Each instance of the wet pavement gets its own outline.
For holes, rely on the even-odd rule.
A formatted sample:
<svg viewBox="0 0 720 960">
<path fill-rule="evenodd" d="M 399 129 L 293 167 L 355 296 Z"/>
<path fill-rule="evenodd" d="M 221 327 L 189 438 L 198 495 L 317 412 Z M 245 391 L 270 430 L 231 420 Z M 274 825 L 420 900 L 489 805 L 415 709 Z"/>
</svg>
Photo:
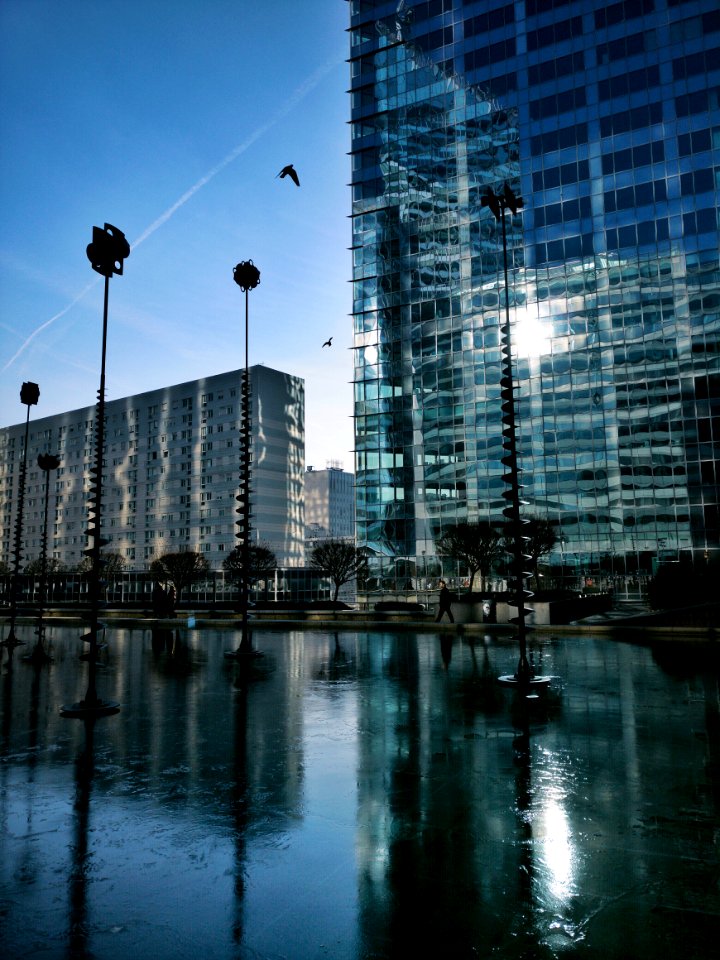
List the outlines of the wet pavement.
<svg viewBox="0 0 720 960">
<path fill-rule="evenodd" d="M 19 648 L 0 678 L 0 954 L 3 958 L 194 959 L 384 960 L 388 958 L 602 958 L 715 957 L 720 933 L 720 721 L 716 646 L 697 644 L 632 645 L 587 635 L 532 638 L 531 651 L 535 669 L 554 678 L 546 697 L 519 702 L 495 678 L 514 671 L 518 654 L 512 638 L 439 636 L 433 633 L 257 630 L 253 641 L 264 657 L 241 666 L 223 656 L 239 642 L 232 631 L 118 629 L 109 634 L 108 664 L 98 672 L 98 694 L 122 704 L 121 713 L 91 723 L 59 717 L 60 707 L 84 698 L 87 666 L 79 662 L 81 628 L 50 628 L 55 661 L 38 670 L 19 659 L 30 647 Z M 32 643 L 32 626 L 19 633 Z"/>
</svg>

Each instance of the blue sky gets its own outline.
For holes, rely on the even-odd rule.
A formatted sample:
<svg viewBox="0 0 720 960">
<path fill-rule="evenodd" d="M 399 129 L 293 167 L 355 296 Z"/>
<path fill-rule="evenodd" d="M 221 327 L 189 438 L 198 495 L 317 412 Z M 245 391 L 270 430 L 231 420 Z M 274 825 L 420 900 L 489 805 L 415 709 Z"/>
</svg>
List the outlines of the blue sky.
<svg viewBox="0 0 720 960">
<path fill-rule="evenodd" d="M 25 380 L 37 382 L 42 393 L 32 419 L 94 403 L 99 380 L 103 280 L 91 270 L 85 251 L 94 226 L 109 222 L 123 231 L 132 247 L 123 276 L 111 279 L 108 336 L 107 399 L 230 370 L 244 364 L 244 296 L 231 278 L 235 263 L 251 258 L 261 271 L 261 285 L 250 294 L 250 361 L 305 377 L 307 463 L 318 467 L 335 458 L 352 470 L 352 407 L 350 222 L 347 33 L 347 3 L 335 0 L 0 0 L 0 424 L 24 421 L 18 391 Z M 296 165 L 302 187 L 275 176 L 287 162 Z M 332 334 L 332 350 L 320 346 Z"/>
</svg>

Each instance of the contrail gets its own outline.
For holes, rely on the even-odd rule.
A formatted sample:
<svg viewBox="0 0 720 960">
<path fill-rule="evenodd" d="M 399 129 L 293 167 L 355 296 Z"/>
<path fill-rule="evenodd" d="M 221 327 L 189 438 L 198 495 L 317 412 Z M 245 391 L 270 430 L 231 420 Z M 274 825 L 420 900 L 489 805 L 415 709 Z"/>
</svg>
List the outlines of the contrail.
<svg viewBox="0 0 720 960">
<path fill-rule="evenodd" d="M 254 131 L 224 158 L 190 187 L 185 193 L 140 234 L 131 245 L 132 250 L 150 237 L 200 190 L 296 107 L 322 80 L 328 73 L 344 60 L 344 56 L 340 58 L 335 57 L 327 61 L 302 82 L 274 115 Z M 94 280 L 85 287 L 66 307 L 35 329 L 26 339 L 11 358 L 5 364 L 0 372 L 5 372 L 25 350 L 35 338 L 57 320 L 63 316 L 91 290 L 99 280 Z"/>
<path fill-rule="evenodd" d="M 54 322 L 63 316 L 89 292 L 99 281 L 99 279 L 95 279 L 88 284 L 67 306 L 39 326 L 30 334 L 12 357 L 6 363 L 0 372 L 7 370 L 37 336 Z"/>
<path fill-rule="evenodd" d="M 152 223 L 131 245 L 133 249 L 143 242 L 168 220 L 203 187 L 295 108 L 321 81 L 327 73 L 342 61 L 333 57 L 310 75 L 293 93 L 279 110 L 264 124 L 258 128 L 190 188 L 171 206 Z"/>
</svg>

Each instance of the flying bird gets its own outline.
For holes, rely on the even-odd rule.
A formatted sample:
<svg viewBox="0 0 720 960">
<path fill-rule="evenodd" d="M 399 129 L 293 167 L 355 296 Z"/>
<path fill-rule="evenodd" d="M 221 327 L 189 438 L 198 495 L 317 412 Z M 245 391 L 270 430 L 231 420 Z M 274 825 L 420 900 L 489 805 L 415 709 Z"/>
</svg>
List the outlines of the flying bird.
<svg viewBox="0 0 720 960">
<path fill-rule="evenodd" d="M 300 187 L 299 177 L 292 164 L 289 164 L 282 168 L 282 169 L 276 177 L 284 178 L 288 175 L 295 182 L 296 186 Z"/>
<path fill-rule="evenodd" d="M 332 345 L 332 341 L 333 337 L 331 336 L 328 340 L 323 343 L 322 346 L 323 348 L 327 346 L 327 347 L 331 347 Z"/>
</svg>

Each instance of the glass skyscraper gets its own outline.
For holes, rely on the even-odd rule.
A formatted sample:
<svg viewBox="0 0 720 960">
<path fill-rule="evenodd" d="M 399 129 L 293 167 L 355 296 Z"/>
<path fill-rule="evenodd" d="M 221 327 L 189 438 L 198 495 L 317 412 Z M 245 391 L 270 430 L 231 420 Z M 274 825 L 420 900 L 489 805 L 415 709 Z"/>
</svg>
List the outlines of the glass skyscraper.
<svg viewBox="0 0 720 960">
<path fill-rule="evenodd" d="M 357 541 L 373 555 L 373 585 L 401 592 L 436 565 L 435 540 L 445 526 L 463 520 L 501 522 L 504 503 L 500 330 L 506 316 L 501 228 L 481 199 L 489 187 L 499 193 L 506 182 L 524 201 L 524 208 L 507 219 L 509 295 L 518 442 L 526 514 L 554 522 L 559 539 L 551 560 L 582 573 L 649 571 L 659 559 L 704 561 L 717 553 L 720 537 L 719 484 L 720 408 L 720 279 L 718 213 L 720 185 L 720 12 L 716 0 L 518 0 L 512 3 L 462 0 L 350 0 Z"/>
</svg>

